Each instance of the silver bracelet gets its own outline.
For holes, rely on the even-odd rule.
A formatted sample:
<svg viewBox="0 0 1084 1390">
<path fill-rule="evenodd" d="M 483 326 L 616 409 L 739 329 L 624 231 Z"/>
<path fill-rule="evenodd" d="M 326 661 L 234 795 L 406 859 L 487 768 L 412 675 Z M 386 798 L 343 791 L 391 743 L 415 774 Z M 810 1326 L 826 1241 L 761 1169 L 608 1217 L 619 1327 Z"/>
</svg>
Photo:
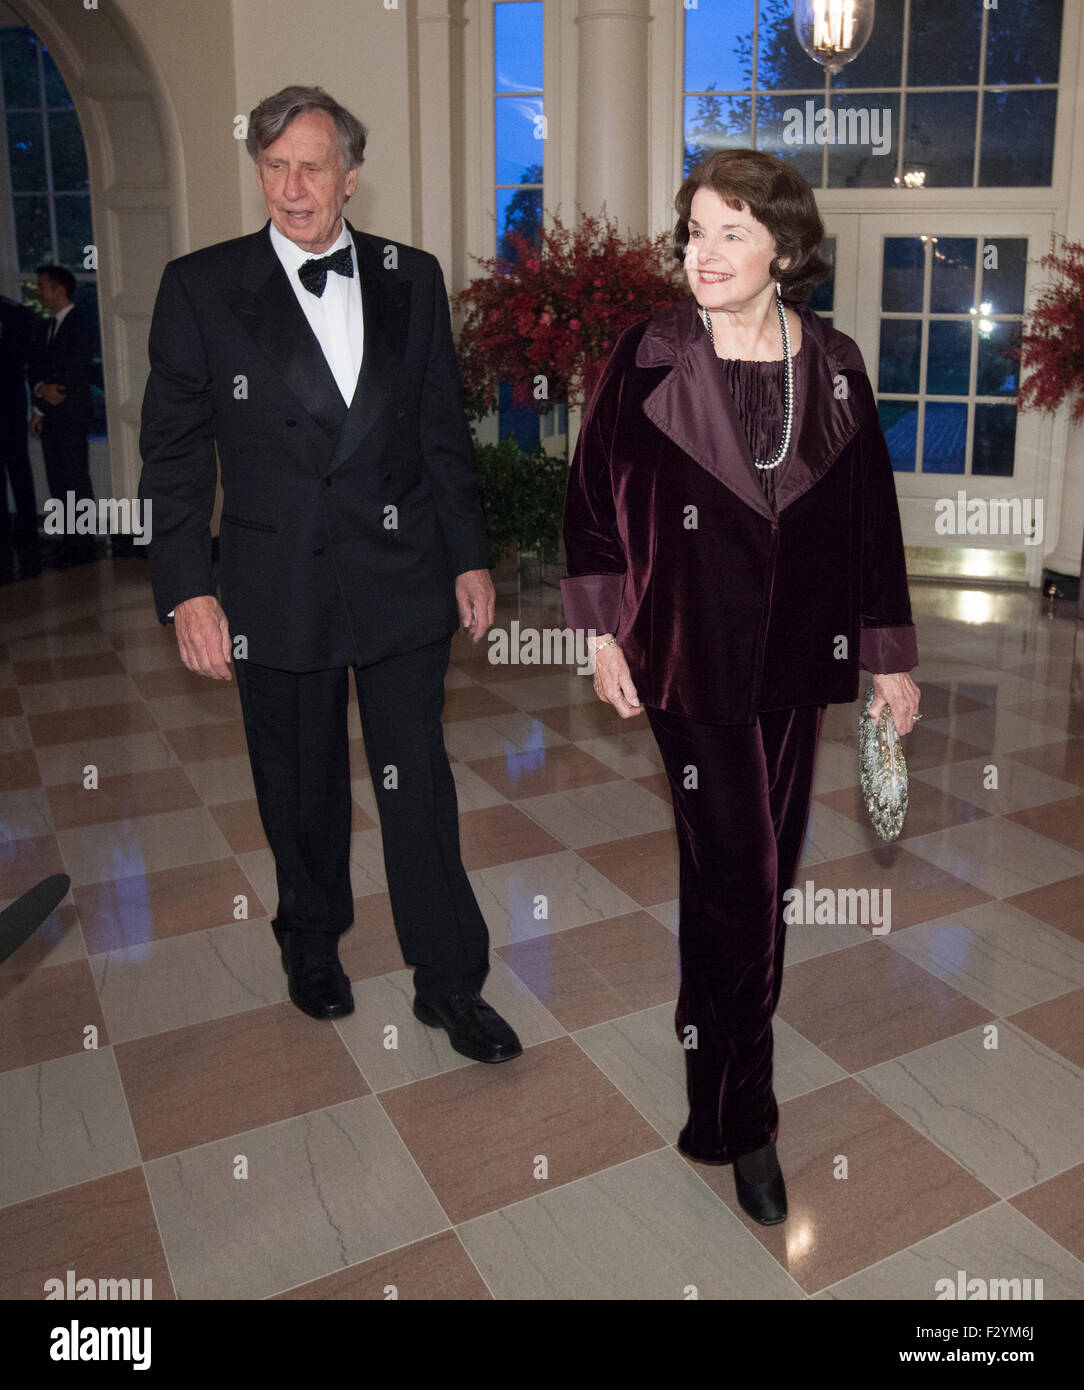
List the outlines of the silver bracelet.
<svg viewBox="0 0 1084 1390">
<path fill-rule="evenodd" d="M 600 644 L 594 650 L 594 655 L 606 647 L 616 644 L 617 640 L 616 637 L 612 637 L 607 641 Z"/>
</svg>

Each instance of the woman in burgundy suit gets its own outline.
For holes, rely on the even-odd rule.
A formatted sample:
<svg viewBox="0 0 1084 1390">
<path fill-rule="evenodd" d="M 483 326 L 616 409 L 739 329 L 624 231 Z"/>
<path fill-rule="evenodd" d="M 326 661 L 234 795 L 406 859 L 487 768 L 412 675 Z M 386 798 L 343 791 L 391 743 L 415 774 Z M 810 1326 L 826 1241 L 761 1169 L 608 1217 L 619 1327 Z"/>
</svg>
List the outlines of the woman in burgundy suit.
<svg viewBox="0 0 1084 1390">
<path fill-rule="evenodd" d="M 828 272 L 817 251 L 824 233 L 812 190 L 790 164 L 753 150 L 731 150 L 711 156 L 684 183 L 676 199 L 675 253 L 685 266 L 691 297 L 621 335 L 587 406 L 570 473 L 564 520 L 567 573 L 562 585 L 567 623 L 594 634 L 596 692 L 626 719 L 644 708 L 667 770 L 679 842 L 681 982 L 675 1024 L 685 1057 L 690 1115 L 677 1141 L 681 1153 L 705 1163 L 734 1163 L 738 1200 L 763 1225 L 786 1219 L 786 1192 L 775 1152 L 779 1113 L 772 1089 L 772 1019 L 780 994 L 784 953 L 783 894 L 792 884 L 805 834 L 819 733 L 826 704 L 858 699 L 860 665 L 873 674 L 875 720 L 887 700 L 900 735 L 911 732 L 921 692 L 907 674 L 918 662 L 893 474 L 860 350 L 801 303 Z"/>
</svg>

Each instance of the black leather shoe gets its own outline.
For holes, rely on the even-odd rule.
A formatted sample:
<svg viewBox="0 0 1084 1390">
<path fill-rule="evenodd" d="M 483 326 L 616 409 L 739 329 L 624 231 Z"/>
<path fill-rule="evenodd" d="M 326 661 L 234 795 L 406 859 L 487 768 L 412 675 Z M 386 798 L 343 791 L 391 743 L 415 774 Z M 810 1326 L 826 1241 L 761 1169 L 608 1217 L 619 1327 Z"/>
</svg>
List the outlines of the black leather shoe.
<svg viewBox="0 0 1084 1390">
<path fill-rule="evenodd" d="M 346 1016 L 355 1011 L 350 983 L 338 960 L 336 939 L 332 937 L 329 942 L 316 943 L 311 934 L 284 929 L 272 922 L 273 931 L 280 946 L 281 960 L 289 982 L 289 999 L 303 1012 L 316 1019 L 328 1019 Z"/>
<path fill-rule="evenodd" d="M 750 1182 L 743 1179 L 735 1161 L 734 1172 L 737 1197 L 742 1209 L 754 1220 L 763 1225 L 779 1224 L 786 1220 L 788 1214 L 786 1193 L 782 1172 L 763 1182 Z"/>
<path fill-rule="evenodd" d="M 430 1004 L 415 996 L 412 1012 L 418 1020 L 431 1027 L 442 1027 L 447 1031 L 453 1049 L 463 1055 L 480 1062 L 499 1063 L 521 1056 L 523 1048 L 516 1034 L 494 1009 L 476 992 L 458 992 Z"/>
</svg>

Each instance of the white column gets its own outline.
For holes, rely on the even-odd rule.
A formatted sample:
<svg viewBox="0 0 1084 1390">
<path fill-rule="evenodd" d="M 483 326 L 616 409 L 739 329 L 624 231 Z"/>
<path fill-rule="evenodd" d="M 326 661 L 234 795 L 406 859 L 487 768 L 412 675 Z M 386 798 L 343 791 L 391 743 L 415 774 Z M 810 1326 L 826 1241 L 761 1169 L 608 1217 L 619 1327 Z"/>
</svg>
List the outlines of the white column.
<svg viewBox="0 0 1084 1390">
<path fill-rule="evenodd" d="M 649 144 L 648 38 L 649 0 L 579 0 L 578 20 L 579 32 L 577 151 L 577 201 L 588 215 L 600 212 L 603 204 L 623 235 L 645 235 L 649 229 L 648 190 Z"/>
</svg>

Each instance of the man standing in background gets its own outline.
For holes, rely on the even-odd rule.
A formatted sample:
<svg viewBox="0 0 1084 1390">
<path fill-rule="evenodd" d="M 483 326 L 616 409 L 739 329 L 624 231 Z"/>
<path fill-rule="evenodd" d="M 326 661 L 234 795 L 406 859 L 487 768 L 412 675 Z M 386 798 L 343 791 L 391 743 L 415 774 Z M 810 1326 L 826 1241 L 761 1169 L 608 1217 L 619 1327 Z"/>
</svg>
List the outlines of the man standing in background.
<svg viewBox="0 0 1084 1390">
<path fill-rule="evenodd" d="M 88 432 L 91 420 L 90 387 L 93 369 L 94 335 L 91 322 L 75 305 L 76 278 L 62 266 L 44 265 L 37 268 L 37 296 L 51 316 L 31 365 L 30 378 L 34 409 L 30 424 L 31 433 L 40 434 L 50 495 L 66 505 L 67 492 L 73 492 L 76 506 L 83 499 L 95 500 L 89 469 Z M 80 535 L 66 538 L 56 560 L 59 567 L 93 561 L 98 557 L 94 536 Z"/>
<path fill-rule="evenodd" d="M 37 505 L 27 442 L 27 373 L 32 341 L 33 322 L 29 310 L 14 301 L 0 296 L 0 583 L 8 583 L 14 578 L 29 578 L 41 573 Z M 15 507 L 14 526 L 8 508 L 8 483 Z M 17 555 L 19 563 L 17 576 L 13 562 Z"/>
</svg>

